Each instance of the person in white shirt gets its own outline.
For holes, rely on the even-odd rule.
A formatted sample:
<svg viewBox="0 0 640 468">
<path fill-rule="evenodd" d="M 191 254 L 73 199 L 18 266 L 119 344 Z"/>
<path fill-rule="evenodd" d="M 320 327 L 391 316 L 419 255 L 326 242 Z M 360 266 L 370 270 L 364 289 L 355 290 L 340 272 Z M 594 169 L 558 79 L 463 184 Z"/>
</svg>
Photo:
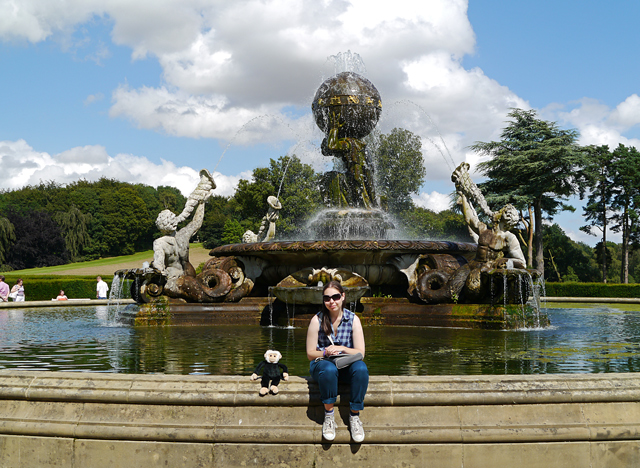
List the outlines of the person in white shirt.
<svg viewBox="0 0 640 468">
<path fill-rule="evenodd" d="M 96 297 L 99 299 L 107 299 L 107 295 L 109 288 L 108 284 L 102 280 L 102 279 L 99 275 L 97 278 L 97 292 Z"/>
</svg>

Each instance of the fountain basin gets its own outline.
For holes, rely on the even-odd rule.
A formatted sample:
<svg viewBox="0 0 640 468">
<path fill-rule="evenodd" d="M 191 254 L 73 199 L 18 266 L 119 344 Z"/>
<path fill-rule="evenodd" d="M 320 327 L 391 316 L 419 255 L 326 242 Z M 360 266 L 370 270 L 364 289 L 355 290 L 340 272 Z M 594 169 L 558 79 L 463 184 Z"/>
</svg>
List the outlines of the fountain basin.
<svg viewBox="0 0 640 468">
<path fill-rule="evenodd" d="M 273 286 L 289 275 L 308 267 L 320 268 L 324 267 L 349 269 L 353 272 L 365 278 L 370 285 L 407 285 L 407 277 L 401 270 L 408 267 L 421 255 L 450 256 L 467 258 L 473 258 L 477 244 L 448 241 L 371 240 L 350 240 L 330 241 L 321 241 L 287 241 L 224 245 L 211 250 L 210 255 L 214 257 L 224 257 L 235 256 L 247 265 L 258 268 L 254 274 L 256 284 L 263 283 L 269 286 Z"/>
<path fill-rule="evenodd" d="M 338 424 L 335 442 L 326 444 L 321 435 L 323 412 L 316 384 L 299 376 L 282 383 L 279 396 L 258 397 L 258 384 L 245 377 L 145 375 L 141 376 L 0 370 L 0 465 L 13 467 L 66 466 L 217 466 L 234 467 L 247 466 L 247 459 L 262 467 L 283 463 L 303 467 L 334 465 L 337 460 L 352 466 L 396 466 L 399 462 L 416 466 L 464 467 L 511 466 L 516 459 L 520 468 L 553 467 L 629 468 L 640 463 L 640 377 L 636 374 L 579 375 L 371 377 L 363 420 L 367 439 L 361 444 L 351 444 L 345 422 L 349 410 L 344 397 L 346 389 L 341 387 L 336 419 Z"/>
</svg>

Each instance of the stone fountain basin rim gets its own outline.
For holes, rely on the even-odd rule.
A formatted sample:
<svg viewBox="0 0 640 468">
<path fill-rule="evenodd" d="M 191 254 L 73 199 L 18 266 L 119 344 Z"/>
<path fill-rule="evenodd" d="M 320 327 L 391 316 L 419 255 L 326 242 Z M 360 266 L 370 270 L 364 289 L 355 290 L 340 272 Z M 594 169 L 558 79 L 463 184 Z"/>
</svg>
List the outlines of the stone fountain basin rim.
<svg viewBox="0 0 640 468">
<path fill-rule="evenodd" d="M 236 244 L 229 244 L 215 248 L 210 251 L 211 256 L 253 255 L 268 254 L 303 252 L 339 252 L 358 251 L 381 252 L 397 254 L 444 253 L 455 253 L 462 254 L 476 252 L 477 244 L 473 243 L 446 241 L 420 241 L 398 240 L 344 240 L 336 241 L 316 240 L 314 241 L 284 241 Z"/>
</svg>

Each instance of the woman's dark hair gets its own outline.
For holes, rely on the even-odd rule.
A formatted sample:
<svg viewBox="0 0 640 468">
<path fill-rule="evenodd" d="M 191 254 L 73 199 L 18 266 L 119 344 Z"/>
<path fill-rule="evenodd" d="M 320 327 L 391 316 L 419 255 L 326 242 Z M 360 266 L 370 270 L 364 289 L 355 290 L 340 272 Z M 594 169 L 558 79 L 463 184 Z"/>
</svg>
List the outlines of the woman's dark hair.
<svg viewBox="0 0 640 468">
<path fill-rule="evenodd" d="M 320 325 L 323 331 L 327 337 L 331 335 L 332 331 L 332 326 L 329 312 L 323 300 L 322 307 L 321 321 Z M 332 288 L 338 290 L 342 294 L 344 294 L 344 290 L 341 284 L 337 280 L 332 280 L 323 287 L 323 296 L 327 289 Z"/>
</svg>

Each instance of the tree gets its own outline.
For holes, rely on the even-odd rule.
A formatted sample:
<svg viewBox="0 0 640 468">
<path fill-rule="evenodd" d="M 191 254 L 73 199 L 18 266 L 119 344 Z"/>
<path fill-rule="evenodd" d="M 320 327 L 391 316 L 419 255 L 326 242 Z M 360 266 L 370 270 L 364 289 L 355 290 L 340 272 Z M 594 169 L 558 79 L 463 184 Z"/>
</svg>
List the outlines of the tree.
<svg viewBox="0 0 640 468">
<path fill-rule="evenodd" d="M 92 237 L 97 240 L 99 244 L 92 243 L 92 247 L 97 249 L 101 256 L 112 256 L 133 254 L 137 250 L 147 249 L 152 245 L 155 217 L 150 214 L 144 201 L 130 184 L 121 184 L 115 181 L 101 180 L 105 187 L 113 186 L 108 189 L 101 188 L 98 193 L 99 205 L 95 215 L 95 223 L 92 223 Z"/>
<path fill-rule="evenodd" d="M 224 229 L 226 222 L 233 217 L 233 205 L 229 197 L 214 195 L 208 200 L 205 211 L 205 215 L 202 226 L 199 232 L 199 237 L 203 243 L 204 247 L 210 249 L 223 245 Z"/>
<path fill-rule="evenodd" d="M 606 145 L 601 146 L 591 146 L 586 148 L 585 171 L 587 178 L 586 186 L 590 191 L 584 211 L 584 217 L 590 223 L 579 229 L 591 235 L 597 235 L 593 232 L 594 228 L 598 229 L 602 236 L 600 246 L 606 245 L 607 229 L 611 215 L 612 200 L 616 189 L 613 184 L 614 170 L 614 156 Z M 602 260 L 602 282 L 607 283 L 607 255 L 599 255 Z"/>
<path fill-rule="evenodd" d="M 450 210 L 444 210 L 437 213 L 431 210 L 420 207 L 416 207 L 412 209 L 402 212 L 400 216 L 401 223 L 405 230 L 408 238 L 439 240 L 450 240 L 468 242 L 472 240 L 469 234 L 466 223 L 463 216 Z"/>
<path fill-rule="evenodd" d="M 305 223 L 321 206 L 322 198 L 319 187 L 320 177 L 311 166 L 302 163 L 297 156 L 282 156 L 276 161 L 271 158 L 269 168 L 254 168 L 252 181 L 241 180 L 232 201 L 236 204 L 238 216 L 247 222 L 246 227 L 257 233 L 262 219 L 267 212 L 267 198 L 271 195 L 278 196 L 282 206 L 279 214 L 280 218 L 277 224 L 277 233 L 278 238 L 293 236 L 301 232 Z"/>
<path fill-rule="evenodd" d="M 614 209 L 612 231 L 622 233 L 621 254 L 621 283 L 629 283 L 629 249 L 632 242 L 637 244 L 640 240 L 640 231 L 638 227 L 638 221 L 640 206 L 640 153 L 635 147 L 626 147 L 621 144 L 613 151 L 613 163 L 614 167 L 612 184 L 615 188 L 611 207 Z"/>
<path fill-rule="evenodd" d="M 229 219 L 225 222 L 224 229 L 222 239 L 222 245 L 229 244 L 233 244 L 242 242 L 242 237 L 245 231 L 240 222 L 236 219 Z"/>
<path fill-rule="evenodd" d="M 375 156 L 375 169 L 376 187 L 384 206 L 392 213 L 399 213 L 411 209 L 413 205 L 411 194 L 417 194 L 424 181 L 426 173 L 421 147 L 421 139 L 409 131 L 395 127 L 388 135 L 381 134 L 377 141 L 369 149 Z"/>
<path fill-rule="evenodd" d="M 543 231 L 545 250 L 545 255 L 554 267 L 551 271 L 545 271 L 545 279 L 548 281 L 580 281 L 587 282 L 596 281 L 598 277 L 598 265 L 593 254 L 593 249 L 585 243 L 579 243 L 572 241 L 556 223 L 550 226 L 544 226 Z"/>
<path fill-rule="evenodd" d="M 609 241 L 605 244 L 600 240 L 593 249 L 597 262 L 600 267 L 605 264 L 611 265 L 614 257 L 615 248 L 615 244 Z"/>
<path fill-rule="evenodd" d="M 68 262 L 69 255 L 59 228 L 53 220 L 50 214 L 45 211 L 30 211 L 22 214 L 10 209 L 6 216 L 14 226 L 16 239 L 7 256 L 7 263 L 15 269 L 22 269 L 58 265 Z"/>
<path fill-rule="evenodd" d="M 4 217 L 0 217 L 0 266 L 5 263 L 7 255 L 12 245 L 16 241 L 15 230 L 13 225 L 8 219 Z"/>
<path fill-rule="evenodd" d="M 515 108 L 508 115 L 513 119 L 504 129 L 499 142 L 477 142 L 470 148 L 481 154 L 490 156 L 490 159 L 479 164 L 479 170 L 490 179 L 482 185 L 486 197 L 490 203 L 504 204 L 511 203 L 521 210 L 533 207 L 534 217 L 533 221 L 534 231 L 536 268 L 542 273 L 544 272 L 544 254 L 542 230 L 542 219 L 544 211 L 551 217 L 561 210 L 575 210 L 565 203 L 567 197 L 576 193 L 583 195 L 583 176 L 580 170 L 583 164 L 583 152 L 576 144 L 578 134 L 576 130 L 562 130 L 553 122 L 549 122 L 538 119 L 534 110 L 527 111 Z"/>
<path fill-rule="evenodd" d="M 88 226 L 92 219 L 92 215 L 83 213 L 73 204 L 68 212 L 58 212 L 52 217 L 60 229 L 72 261 L 77 261 L 85 247 L 89 245 L 91 241 L 88 230 Z"/>
</svg>

